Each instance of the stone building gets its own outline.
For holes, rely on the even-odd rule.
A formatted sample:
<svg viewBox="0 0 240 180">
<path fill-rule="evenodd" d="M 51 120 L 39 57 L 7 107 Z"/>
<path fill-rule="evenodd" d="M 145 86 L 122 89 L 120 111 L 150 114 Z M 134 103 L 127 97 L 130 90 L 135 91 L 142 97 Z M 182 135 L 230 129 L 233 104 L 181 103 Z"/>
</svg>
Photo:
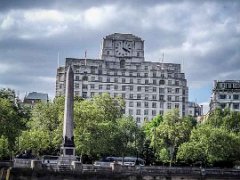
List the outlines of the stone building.
<svg viewBox="0 0 240 180">
<path fill-rule="evenodd" d="M 212 95 L 210 103 L 210 111 L 211 111 L 217 108 L 222 108 L 220 109 L 228 108 L 233 111 L 240 111 L 240 81 L 238 80 L 227 80 L 223 81 L 214 81 L 213 89 L 212 91 Z"/>
<path fill-rule="evenodd" d="M 48 94 L 44 93 L 32 92 L 28 94 L 24 97 L 24 99 L 23 103 L 26 105 L 30 106 L 32 108 L 36 103 L 43 102 L 47 103 L 49 101 Z"/>
<path fill-rule="evenodd" d="M 131 34 L 123 34 L 115 33 L 105 37 L 103 40 L 100 59 L 84 59 L 66 58 L 65 66 L 57 68 L 56 87 L 56 96 L 64 95 L 65 85 L 65 77 L 66 67 L 70 65 L 73 67 L 75 84 L 74 91 L 75 96 L 80 96 L 84 98 L 90 98 L 97 94 L 108 93 L 113 97 L 120 96 L 124 99 L 126 103 L 125 114 L 133 116 L 140 125 L 145 119 L 150 120 L 159 113 L 162 114 L 171 109 L 178 108 L 182 117 L 187 113 L 188 92 L 187 81 L 184 74 L 181 70 L 180 64 L 166 63 L 145 61 L 144 54 L 144 41 L 140 38 Z"/>
<path fill-rule="evenodd" d="M 196 117 L 204 115 L 203 114 L 203 106 L 198 104 L 194 102 L 188 102 L 188 115 L 193 116 L 191 117 Z"/>
</svg>

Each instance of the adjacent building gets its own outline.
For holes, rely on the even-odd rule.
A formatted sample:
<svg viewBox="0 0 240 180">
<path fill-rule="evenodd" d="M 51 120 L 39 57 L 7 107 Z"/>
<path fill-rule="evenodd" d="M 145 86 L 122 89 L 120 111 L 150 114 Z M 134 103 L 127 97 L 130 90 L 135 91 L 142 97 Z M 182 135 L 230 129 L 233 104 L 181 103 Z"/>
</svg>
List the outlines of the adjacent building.
<svg viewBox="0 0 240 180">
<path fill-rule="evenodd" d="M 217 108 L 222 108 L 220 109 L 228 108 L 233 111 L 240 111 L 240 80 L 226 80 L 224 81 L 214 81 L 214 87 L 213 85 L 212 95 L 210 103 L 210 111 L 211 111 Z"/>
<path fill-rule="evenodd" d="M 188 102 L 188 115 L 189 115 L 193 117 L 198 117 L 203 115 L 203 106 L 198 104 L 194 102 Z"/>
<path fill-rule="evenodd" d="M 32 108 L 36 103 L 43 102 L 47 102 L 49 101 L 48 94 L 44 93 L 32 92 L 28 94 L 24 97 L 24 99 L 23 103 L 26 105 L 30 106 Z"/>
<path fill-rule="evenodd" d="M 181 116 L 187 115 L 188 99 L 188 93 L 187 80 L 185 79 L 185 75 L 181 70 L 180 64 L 145 61 L 144 54 L 144 42 L 141 38 L 131 34 L 126 34 L 114 33 L 103 38 L 103 40 L 100 59 L 89 59 L 85 58 L 81 59 L 70 58 L 66 58 L 65 66 L 57 68 L 56 87 L 56 96 L 63 96 L 65 89 L 65 83 L 66 66 L 72 66 L 74 73 L 74 95 L 83 97 L 84 98 L 90 98 L 96 95 L 104 93 L 109 93 L 112 97 L 121 96 L 126 102 L 125 114 L 133 116 L 140 125 L 145 119 L 150 120 L 158 114 L 163 114 L 169 110 L 174 108 L 178 108 Z"/>
</svg>

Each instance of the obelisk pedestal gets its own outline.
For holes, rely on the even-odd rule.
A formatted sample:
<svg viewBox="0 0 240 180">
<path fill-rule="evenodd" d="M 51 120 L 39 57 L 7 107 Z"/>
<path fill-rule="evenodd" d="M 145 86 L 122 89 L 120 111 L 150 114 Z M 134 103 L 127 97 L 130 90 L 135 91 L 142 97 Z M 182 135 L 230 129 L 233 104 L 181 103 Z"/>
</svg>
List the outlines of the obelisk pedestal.
<svg viewBox="0 0 240 180">
<path fill-rule="evenodd" d="M 74 95 L 74 74 L 72 69 L 70 65 L 67 69 L 66 76 L 65 98 L 64 120 L 63 127 L 63 140 L 61 150 L 61 159 L 65 161 L 65 162 L 69 161 L 69 163 L 70 163 L 76 159 L 75 156 L 75 148 L 73 130 L 73 115 Z"/>
</svg>

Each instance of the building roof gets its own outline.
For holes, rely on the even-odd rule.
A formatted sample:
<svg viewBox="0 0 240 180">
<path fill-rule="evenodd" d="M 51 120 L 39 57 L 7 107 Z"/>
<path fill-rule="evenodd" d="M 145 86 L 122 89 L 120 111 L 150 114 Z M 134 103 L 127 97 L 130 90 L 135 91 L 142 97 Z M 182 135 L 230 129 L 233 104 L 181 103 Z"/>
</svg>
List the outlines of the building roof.
<svg viewBox="0 0 240 180">
<path fill-rule="evenodd" d="M 119 33 L 116 33 L 109 35 L 104 38 L 108 39 L 121 40 L 136 40 L 141 41 L 143 40 L 139 37 L 132 34 L 125 34 Z"/>
<path fill-rule="evenodd" d="M 28 94 L 25 98 L 25 99 L 38 100 L 48 101 L 48 94 L 44 93 L 32 92 Z"/>
</svg>

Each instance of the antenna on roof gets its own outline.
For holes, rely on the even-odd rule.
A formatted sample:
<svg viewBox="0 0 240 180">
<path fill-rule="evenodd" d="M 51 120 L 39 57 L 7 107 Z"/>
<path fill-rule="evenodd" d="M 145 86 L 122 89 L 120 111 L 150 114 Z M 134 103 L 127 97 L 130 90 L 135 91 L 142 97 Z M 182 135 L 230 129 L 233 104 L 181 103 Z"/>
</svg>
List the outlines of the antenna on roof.
<svg viewBox="0 0 240 180">
<path fill-rule="evenodd" d="M 85 67 L 87 64 L 87 50 L 85 50 Z"/>
<path fill-rule="evenodd" d="M 59 56 L 60 56 L 58 51 L 58 59 L 57 57 L 58 65 L 58 69 L 60 66 L 60 60 Z"/>
</svg>

